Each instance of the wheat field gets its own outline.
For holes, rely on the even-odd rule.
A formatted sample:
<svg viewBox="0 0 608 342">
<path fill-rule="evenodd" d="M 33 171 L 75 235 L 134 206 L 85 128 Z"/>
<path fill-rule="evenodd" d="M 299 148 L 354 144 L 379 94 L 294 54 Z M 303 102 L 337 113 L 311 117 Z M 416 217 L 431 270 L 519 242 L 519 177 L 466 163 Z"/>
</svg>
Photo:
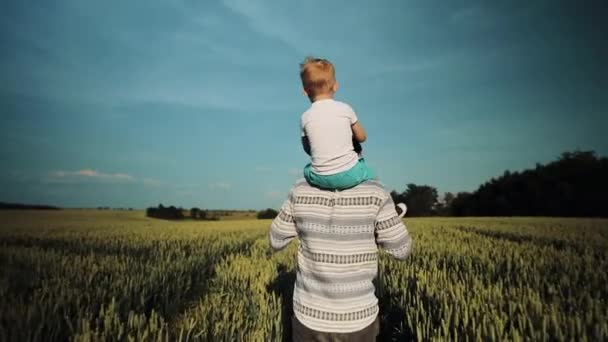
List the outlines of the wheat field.
<svg viewBox="0 0 608 342">
<path fill-rule="evenodd" d="M 297 240 L 282 252 L 272 253 L 266 238 L 270 220 L 188 221 L 168 221 L 148 218 L 140 211 L 61 210 L 57 211 L 1 211 L 0 219 L 0 341 L 280 341 L 289 339 L 293 282 Z M 413 254 L 406 262 L 398 262 L 381 252 L 377 285 L 381 319 L 380 341 L 506 340 L 521 341 L 608 341 L 608 220 L 545 218 L 406 218 L 405 222 L 414 240 Z"/>
</svg>

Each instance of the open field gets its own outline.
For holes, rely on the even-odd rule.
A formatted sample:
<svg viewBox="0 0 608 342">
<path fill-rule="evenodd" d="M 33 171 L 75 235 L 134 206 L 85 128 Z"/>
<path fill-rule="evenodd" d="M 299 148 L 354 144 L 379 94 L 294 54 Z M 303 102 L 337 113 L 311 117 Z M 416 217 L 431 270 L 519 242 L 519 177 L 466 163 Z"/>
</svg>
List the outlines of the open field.
<svg viewBox="0 0 608 342">
<path fill-rule="evenodd" d="M 267 239 L 268 220 L 208 221 L 168 221 L 146 218 L 141 211 L 62 210 L 58 211 L 0 211 L 0 341 L 61 340 L 92 341 L 135 340 L 278 341 L 289 334 L 290 290 L 293 286 L 296 242 L 280 253 L 271 253 Z M 595 341 L 608 340 L 608 220 L 589 219 L 519 218 L 479 218 L 469 219 L 432 218 L 404 220 L 414 239 L 414 252 L 409 260 L 399 263 L 382 253 L 378 285 L 382 322 L 381 340 L 480 340 L 558 340 Z"/>
</svg>

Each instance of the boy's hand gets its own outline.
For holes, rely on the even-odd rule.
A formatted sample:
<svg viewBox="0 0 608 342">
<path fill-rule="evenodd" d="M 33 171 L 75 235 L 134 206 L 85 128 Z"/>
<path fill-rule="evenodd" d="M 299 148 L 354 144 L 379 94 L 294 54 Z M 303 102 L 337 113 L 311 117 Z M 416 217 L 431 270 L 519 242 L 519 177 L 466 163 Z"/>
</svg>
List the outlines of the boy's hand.
<svg viewBox="0 0 608 342">
<path fill-rule="evenodd" d="M 310 156 L 311 154 L 311 150 L 309 140 L 307 136 L 302 136 L 301 140 L 304 151 Z"/>
<path fill-rule="evenodd" d="M 362 151 L 362 147 L 359 141 L 358 142 L 354 136 L 353 137 L 353 143 L 354 151 L 358 154 L 360 155 Z"/>
</svg>

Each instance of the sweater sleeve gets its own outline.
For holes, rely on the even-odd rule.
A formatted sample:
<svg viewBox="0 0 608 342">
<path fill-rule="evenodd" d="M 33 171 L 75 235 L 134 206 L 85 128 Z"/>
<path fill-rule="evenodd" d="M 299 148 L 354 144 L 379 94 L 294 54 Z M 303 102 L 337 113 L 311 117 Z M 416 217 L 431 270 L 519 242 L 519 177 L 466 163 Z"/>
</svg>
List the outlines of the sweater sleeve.
<svg viewBox="0 0 608 342">
<path fill-rule="evenodd" d="M 293 208 L 294 194 L 292 189 L 286 201 L 282 205 L 277 217 L 271 222 L 269 237 L 271 247 L 275 250 L 280 250 L 286 247 L 297 235 Z"/>
<path fill-rule="evenodd" d="M 377 244 L 398 260 L 405 260 L 411 252 L 412 246 L 412 240 L 410 235 L 401 219 L 398 215 L 395 209 L 394 203 L 390 195 L 388 195 L 377 215 L 375 223 L 375 232 Z"/>
</svg>

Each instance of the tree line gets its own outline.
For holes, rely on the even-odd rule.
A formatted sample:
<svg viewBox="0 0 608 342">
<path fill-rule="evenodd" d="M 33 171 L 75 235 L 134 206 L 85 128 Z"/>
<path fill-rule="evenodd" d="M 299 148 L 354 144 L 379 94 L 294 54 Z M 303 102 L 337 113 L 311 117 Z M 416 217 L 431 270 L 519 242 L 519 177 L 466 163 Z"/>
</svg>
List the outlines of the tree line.
<svg viewBox="0 0 608 342">
<path fill-rule="evenodd" d="M 32 210 L 30 209 L 37 210 L 60 210 L 60 208 L 55 206 L 46 205 L 38 204 L 32 204 L 16 203 L 0 202 L 0 210 Z"/>
<path fill-rule="evenodd" d="M 460 192 L 455 195 L 447 191 L 440 201 L 437 189 L 429 185 L 407 184 L 407 188 L 401 193 L 392 190 L 391 195 L 395 203 L 404 202 L 408 207 L 408 216 L 556 216 L 579 217 L 608 217 L 608 207 L 605 198 L 608 193 L 608 157 L 598 157 L 594 151 L 577 151 L 573 152 L 565 152 L 556 160 L 545 165 L 537 164 L 535 168 L 517 172 L 505 171 L 499 178 L 494 178 L 480 185 L 478 189 L 472 192 Z"/>
<path fill-rule="evenodd" d="M 189 218 L 195 220 L 219 220 L 219 217 L 215 215 L 210 215 L 208 210 L 202 210 L 196 207 L 191 208 L 189 211 L 184 209 L 181 207 L 176 207 L 172 205 L 167 207 L 162 204 L 159 204 L 158 207 L 148 207 L 146 210 L 146 216 L 156 218 L 172 220 L 179 220 Z M 187 216 L 184 214 L 186 213 L 190 214 Z"/>
<path fill-rule="evenodd" d="M 594 151 L 563 152 L 557 159 L 545 165 L 538 164 L 532 169 L 513 172 L 507 170 L 500 176 L 483 183 L 474 192 L 445 193 L 440 197 L 436 188 L 430 185 L 407 184 L 402 192 L 392 191 L 391 195 L 395 203 L 404 202 L 408 207 L 407 216 L 551 216 L 574 217 L 608 217 L 608 206 L 604 205 L 608 189 L 608 157 L 598 157 Z M 199 220 L 219 220 L 217 211 L 212 212 L 195 208 L 189 209 L 189 217 L 185 215 L 188 211 L 174 206 L 165 207 L 161 204 L 146 210 L 146 216 L 167 219 L 180 219 L 189 218 Z M 256 213 L 258 219 L 268 219 L 276 217 L 277 210 L 269 208 Z"/>
<path fill-rule="evenodd" d="M 166 206 L 160 204 L 156 207 L 148 207 L 146 210 L 146 216 L 149 217 L 170 220 L 181 220 L 185 219 L 200 220 L 208 220 L 215 221 L 219 220 L 221 216 L 229 216 L 233 215 L 237 212 L 233 210 L 211 210 L 201 209 L 197 207 L 194 207 L 188 210 L 181 207 L 172 206 Z M 278 213 L 276 210 L 269 208 L 259 211 L 256 215 L 258 219 L 267 219 L 276 217 Z M 256 210 L 248 210 L 247 213 L 254 213 Z"/>
</svg>

